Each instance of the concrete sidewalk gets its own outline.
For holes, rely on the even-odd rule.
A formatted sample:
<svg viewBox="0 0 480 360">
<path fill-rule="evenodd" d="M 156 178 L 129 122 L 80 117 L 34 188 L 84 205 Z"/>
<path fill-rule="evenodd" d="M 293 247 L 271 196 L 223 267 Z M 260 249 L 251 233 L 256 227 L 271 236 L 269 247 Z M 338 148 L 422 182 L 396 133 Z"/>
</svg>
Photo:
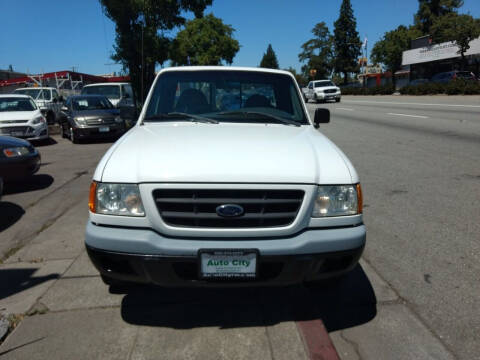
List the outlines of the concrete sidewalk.
<svg viewBox="0 0 480 360">
<path fill-rule="evenodd" d="M 90 358 L 113 359 L 317 359 L 336 358 L 335 350 L 327 349 L 329 340 L 322 337 L 323 324 L 328 329 L 341 359 L 452 359 L 451 355 L 368 264 L 364 262 L 344 280 L 341 286 L 308 288 L 302 286 L 274 289 L 255 288 L 235 289 L 168 289 L 139 286 L 124 291 L 105 286 L 90 262 L 83 247 L 83 232 L 87 217 L 86 205 L 81 203 L 72 208 L 0 266 L 0 308 L 3 314 L 28 314 L 0 347 L 0 357 L 7 359 L 79 359 Z"/>
</svg>

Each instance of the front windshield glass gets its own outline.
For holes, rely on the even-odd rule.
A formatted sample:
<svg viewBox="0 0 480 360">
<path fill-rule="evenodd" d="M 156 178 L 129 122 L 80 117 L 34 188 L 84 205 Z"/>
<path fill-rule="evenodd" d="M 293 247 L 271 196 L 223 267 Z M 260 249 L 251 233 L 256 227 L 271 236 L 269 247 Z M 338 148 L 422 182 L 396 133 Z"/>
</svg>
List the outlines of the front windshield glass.
<svg viewBox="0 0 480 360">
<path fill-rule="evenodd" d="M 30 88 L 31 89 L 21 89 L 15 90 L 15 93 L 22 94 L 30 96 L 35 100 L 51 100 L 51 96 L 50 91 L 51 90 Z"/>
<path fill-rule="evenodd" d="M 76 111 L 92 110 L 111 109 L 112 105 L 107 98 L 103 97 L 93 97 L 89 96 L 87 97 L 76 97 L 71 99 L 73 110 Z"/>
<path fill-rule="evenodd" d="M 331 81 L 318 81 L 320 82 L 316 82 L 315 85 L 316 89 L 318 87 L 335 86 L 335 84 Z"/>
<path fill-rule="evenodd" d="M 9 97 L 7 98 L 0 98 L 0 112 L 23 111 L 33 111 L 37 109 L 36 105 L 32 100 L 28 98 Z"/>
<path fill-rule="evenodd" d="M 82 95 L 102 95 L 107 97 L 110 99 L 119 99 L 120 97 L 120 87 L 117 85 L 100 85 L 96 86 L 92 86 L 84 87 L 82 90 Z"/>
<path fill-rule="evenodd" d="M 282 119 L 300 124 L 308 124 L 295 84 L 291 77 L 283 74 L 268 73 L 249 71 L 223 71 L 208 70 L 204 71 L 175 71 L 163 73 L 158 79 L 146 111 L 145 121 L 163 121 L 172 120 L 171 115 L 168 119 L 165 115 L 177 113 L 203 115 L 220 122 L 259 122 L 263 123 L 278 122 Z"/>
</svg>

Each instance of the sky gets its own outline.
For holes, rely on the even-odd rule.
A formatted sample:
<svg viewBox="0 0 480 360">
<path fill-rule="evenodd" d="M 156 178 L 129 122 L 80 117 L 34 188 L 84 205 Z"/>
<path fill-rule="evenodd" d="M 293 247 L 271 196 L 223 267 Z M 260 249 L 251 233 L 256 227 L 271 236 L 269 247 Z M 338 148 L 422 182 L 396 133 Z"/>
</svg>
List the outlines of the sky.
<svg viewBox="0 0 480 360">
<path fill-rule="evenodd" d="M 70 69 L 89 74 L 103 74 L 120 71 L 121 67 L 110 59 L 115 39 L 115 28 L 113 23 L 103 15 L 98 0 L 0 0 L 0 69 L 6 69 L 11 64 L 16 71 L 32 73 L 50 72 Z M 241 48 L 234 59 L 233 66 L 258 66 L 268 44 L 272 44 L 281 68 L 295 67 L 298 71 L 301 66 L 298 60 L 301 45 L 312 37 L 311 30 L 317 23 L 324 21 L 333 34 L 333 23 L 338 17 L 341 0 L 214 0 L 212 5 L 206 9 L 205 14 L 212 13 L 235 29 L 234 37 L 240 42 Z M 368 51 L 372 48 L 375 42 L 387 31 L 392 30 L 401 24 L 408 25 L 413 24 L 413 16 L 418 7 L 418 0 L 351 0 L 357 23 L 357 29 L 362 40 L 368 38 Z M 469 13 L 475 17 L 480 17 L 480 0 L 466 0 L 459 13 Z"/>
</svg>

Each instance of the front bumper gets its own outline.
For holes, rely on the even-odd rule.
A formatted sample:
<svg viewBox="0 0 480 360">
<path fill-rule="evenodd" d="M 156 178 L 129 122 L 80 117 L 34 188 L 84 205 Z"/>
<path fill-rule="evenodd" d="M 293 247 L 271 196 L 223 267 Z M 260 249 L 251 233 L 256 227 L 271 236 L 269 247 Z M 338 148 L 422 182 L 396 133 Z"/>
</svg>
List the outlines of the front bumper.
<svg viewBox="0 0 480 360">
<path fill-rule="evenodd" d="M 317 98 L 323 100 L 333 100 L 340 99 L 341 97 L 341 93 L 317 93 Z"/>
<path fill-rule="evenodd" d="M 12 158 L 2 159 L 0 163 L 0 176 L 6 181 L 21 179 L 32 175 L 37 172 L 40 167 L 41 161 L 40 153 L 36 152 L 35 154 L 26 155 L 19 158 Z"/>
<path fill-rule="evenodd" d="M 285 285 L 330 277 L 349 271 L 355 266 L 363 251 L 366 239 L 365 225 L 332 229 L 308 229 L 298 234 L 287 237 L 258 239 L 254 238 L 236 239 L 217 239 L 171 238 L 163 236 L 150 229 L 119 228 L 95 225 L 89 222 L 86 231 L 86 247 L 91 260 L 101 274 L 120 280 L 144 283 L 153 283 L 164 286 L 221 285 Z M 259 253 L 258 262 L 258 277 L 254 280 L 218 281 L 200 280 L 198 274 L 198 253 L 200 249 L 243 249 L 241 248 L 257 249 Z"/>
<path fill-rule="evenodd" d="M 6 135 L 33 141 L 38 140 L 43 140 L 49 138 L 48 127 L 46 124 L 42 124 L 38 125 L 28 125 L 22 126 L 20 125 L 4 126 L 0 128 L 0 134 Z"/>
<path fill-rule="evenodd" d="M 107 124 L 109 125 L 95 126 L 81 127 L 77 127 L 73 129 L 74 133 L 80 138 L 101 138 L 119 136 L 125 133 L 125 126 L 122 124 Z M 109 130 L 105 132 L 101 132 L 100 129 L 107 127 Z"/>
</svg>

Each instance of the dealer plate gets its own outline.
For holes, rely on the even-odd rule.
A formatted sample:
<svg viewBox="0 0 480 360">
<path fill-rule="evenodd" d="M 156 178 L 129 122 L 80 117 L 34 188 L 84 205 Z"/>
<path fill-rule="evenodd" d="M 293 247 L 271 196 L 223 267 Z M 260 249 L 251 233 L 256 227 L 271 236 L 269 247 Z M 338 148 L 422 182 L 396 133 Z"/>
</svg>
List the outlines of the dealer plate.
<svg viewBox="0 0 480 360">
<path fill-rule="evenodd" d="M 108 127 L 100 127 L 99 130 L 99 132 L 109 132 L 110 130 L 110 128 Z"/>
<path fill-rule="evenodd" d="M 241 278 L 250 279 L 255 278 L 257 273 L 257 265 L 258 251 L 254 249 L 237 249 L 233 250 L 199 250 L 199 258 L 200 278 L 209 279 L 237 279 Z"/>
</svg>

